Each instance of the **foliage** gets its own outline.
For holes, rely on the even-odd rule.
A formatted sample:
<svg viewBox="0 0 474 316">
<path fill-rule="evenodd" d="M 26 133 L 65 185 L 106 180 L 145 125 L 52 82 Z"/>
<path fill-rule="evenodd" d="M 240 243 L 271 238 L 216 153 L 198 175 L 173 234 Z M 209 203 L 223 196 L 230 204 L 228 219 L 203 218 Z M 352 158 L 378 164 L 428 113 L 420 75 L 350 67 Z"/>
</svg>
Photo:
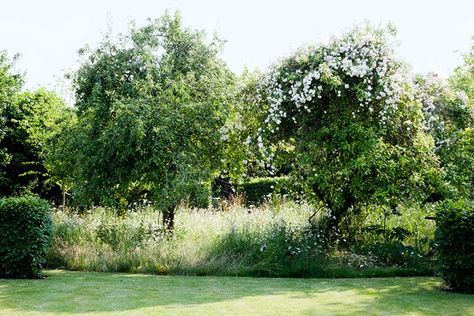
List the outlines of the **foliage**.
<svg viewBox="0 0 474 316">
<path fill-rule="evenodd" d="M 456 133 L 474 124 L 474 106 L 469 103 L 469 99 L 464 91 L 453 88 L 444 80 L 433 74 L 429 74 L 425 76 L 418 76 L 415 81 L 418 99 L 423 103 L 424 121 L 425 130 L 429 131 L 433 136 L 438 150 L 445 148 L 449 149 L 449 145 L 456 140 Z"/>
<path fill-rule="evenodd" d="M 415 88 L 409 79 L 403 65 L 395 59 L 390 41 L 393 30 L 367 26 L 357 28 L 339 38 L 335 38 L 325 45 L 303 49 L 274 65 L 265 80 L 266 94 L 270 107 L 263 131 L 257 142 L 265 156 L 271 158 L 275 147 L 284 143 L 289 151 L 293 152 L 295 161 L 291 172 L 301 184 L 312 202 L 320 201 L 330 212 L 328 222 L 330 227 L 336 227 L 344 218 L 368 205 L 375 204 L 391 210 L 408 200 L 425 201 L 438 192 L 437 183 L 439 172 L 431 138 L 423 132 L 423 116 L 421 104 L 415 97 Z M 265 140 L 270 144 L 266 147 Z"/>
<path fill-rule="evenodd" d="M 22 92 L 23 79 L 21 75 L 14 72 L 14 66 L 18 56 L 15 56 L 11 62 L 5 52 L 0 52 L 0 195 L 5 196 L 27 192 L 33 192 L 48 198 L 53 199 L 57 197 L 58 191 L 49 181 L 49 176 L 45 165 L 44 156 L 47 140 L 49 136 L 57 131 L 56 124 L 66 110 L 65 106 L 61 99 L 51 92 L 41 89 L 35 92 Z"/>
<path fill-rule="evenodd" d="M 439 159 L 444 172 L 444 178 L 448 184 L 449 196 L 459 198 L 472 196 L 474 192 L 474 176 L 472 172 L 474 165 L 474 141 L 473 137 L 474 119 L 474 105 L 470 97 L 474 97 L 471 87 L 474 83 L 474 76 L 472 72 L 472 58 L 467 57 L 465 65 L 458 67 L 448 83 L 434 75 L 418 76 L 416 83 L 418 92 L 417 94 L 423 105 L 425 128 L 434 138 L 436 146 L 435 151 Z"/>
<path fill-rule="evenodd" d="M 7 110 L 13 102 L 15 95 L 20 91 L 23 82 L 21 75 L 14 73 L 14 64 L 18 56 L 14 56 L 12 62 L 5 51 L 0 51 L 0 187 L 1 185 L 0 192 L 4 192 L 8 188 L 3 184 L 10 180 L 5 174 L 7 167 L 11 160 L 11 156 L 6 147 L 3 140 L 7 131 L 6 124 L 8 123 L 7 114 Z"/>
<path fill-rule="evenodd" d="M 49 204 L 45 201 L 35 197 L 20 197 L 16 198 L 8 198 L 0 199 L 0 275 L 8 277 L 30 278 L 40 276 L 42 267 L 45 262 L 46 256 L 49 250 L 52 231 L 52 225 Z"/>
<path fill-rule="evenodd" d="M 5 125 L 6 134 L 1 142 L 1 146 L 6 149 L 11 157 L 9 164 L 5 167 L 4 174 L 6 179 L 2 183 L 1 190 L 4 195 L 19 194 L 26 192 L 33 192 L 49 199 L 58 199 L 59 189 L 52 181 L 47 169 L 45 158 L 48 147 L 48 143 L 52 136 L 60 131 L 60 125 L 67 117 L 68 109 L 60 98 L 52 92 L 41 89 L 34 92 L 18 92 L 6 108 L 4 117 L 7 121 Z"/>
<path fill-rule="evenodd" d="M 474 292 L 474 201 L 465 199 L 456 201 L 447 201 L 441 204 L 437 210 L 436 219 L 437 224 L 436 239 L 438 258 L 441 275 L 449 287 L 455 291 L 468 292 Z"/>
<path fill-rule="evenodd" d="M 474 107 L 474 46 L 472 46 L 471 51 L 464 56 L 464 63 L 461 65 L 455 68 L 453 75 L 449 79 L 449 84 L 459 91 L 463 91 L 466 95 L 471 108 Z"/>
<path fill-rule="evenodd" d="M 229 123 L 222 128 L 222 135 L 225 145 L 223 161 L 224 167 L 222 172 L 213 184 L 218 196 L 224 196 L 228 198 L 238 193 L 246 193 L 248 201 L 252 203 L 262 202 L 266 195 L 274 190 L 269 188 L 255 194 L 244 188 L 248 185 L 252 186 L 264 178 L 277 177 L 283 177 L 288 174 L 291 157 L 287 152 L 280 150 L 272 157 L 278 161 L 279 168 L 275 170 L 274 166 L 264 161 L 259 153 L 259 148 L 257 142 L 253 141 L 261 130 L 268 113 L 269 105 L 262 96 L 266 93 L 261 85 L 264 75 L 257 70 L 251 71 L 246 68 L 238 78 L 233 116 Z"/>
<path fill-rule="evenodd" d="M 225 126 L 222 131 L 224 140 L 226 145 L 226 149 L 224 157 L 226 169 L 224 171 L 223 177 L 228 176 L 233 183 L 244 182 L 249 178 L 267 176 L 269 173 L 273 175 L 269 165 L 259 158 L 258 151 L 258 147 L 252 139 L 260 129 L 266 117 L 268 110 L 268 104 L 262 101 L 261 95 L 263 92 L 259 83 L 263 80 L 263 74 L 258 71 L 251 71 L 245 68 L 243 72 L 238 78 L 236 95 L 234 116 L 230 123 Z"/>
<path fill-rule="evenodd" d="M 460 198 L 464 197 L 468 198 L 474 196 L 474 126 L 457 132 L 455 140 L 451 143 L 449 147 L 443 148 L 439 153 L 442 158 L 442 165 L 446 171 L 446 178 L 455 189 L 456 196 Z"/>
<path fill-rule="evenodd" d="M 71 185 L 73 197 L 83 206 L 94 204 L 113 205 L 123 210 L 133 201 L 144 197 L 153 200 L 164 213 L 171 214 L 178 204 L 189 199 L 197 199 L 197 204 L 203 205 L 209 198 L 210 182 L 221 167 L 221 160 L 224 147 L 220 130 L 226 123 L 231 111 L 234 77 L 218 57 L 221 43 L 217 38 L 208 43 L 203 32 L 194 31 L 183 27 L 179 16 L 166 15 L 140 28 L 132 27 L 129 33 L 115 39 L 108 35 L 95 50 L 83 50 L 84 60 L 74 79 L 76 90 L 77 124 L 71 126 L 59 143 L 71 156 L 58 159 L 59 170 L 68 170 L 69 176 L 63 171 L 58 172 Z"/>
<path fill-rule="evenodd" d="M 421 95 L 424 103 L 424 109 L 426 120 L 425 127 L 433 136 L 436 142 L 436 152 L 445 173 L 444 178 L 449 184 L 450 194 L 459 197 L 468 197 L 474 193 L 474 180 L 472 171 L 474 167 L 473 157 L 474 151 L 474 140 L 473 136 L 474 120 L 474 106 L 468 100 L 463 92 L 456 91 L 450 88 L 442 81 L 427 77 L 422 83 L 423 87 L 419 90 L 424 90 Z"/>
</svg>

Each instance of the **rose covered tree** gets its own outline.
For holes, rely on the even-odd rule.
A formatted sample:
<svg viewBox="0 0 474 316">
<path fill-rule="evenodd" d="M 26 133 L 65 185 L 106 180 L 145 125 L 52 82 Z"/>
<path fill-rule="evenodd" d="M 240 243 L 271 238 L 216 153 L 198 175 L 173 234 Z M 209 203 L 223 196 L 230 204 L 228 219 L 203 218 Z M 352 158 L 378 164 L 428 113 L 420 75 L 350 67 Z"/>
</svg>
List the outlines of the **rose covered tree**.
<svg viewBox="0 0 474 316">
<path fill-rule="evenodd" d="M 388 213 L 397 212 L 397 206 L 408 200 L 427 201 L 436 197 L 439 168 L 433 150 L 433 140 L 423 129 L 423 114 L 421 101 L 416 96 L 416 89 L 408 77 L 405 65 L 396 59 L 393 47 L 394 31 L 392 27 L 378 28 L 366 25 L 356 28 L 340 37 L 334 38 L 326 45 L 307 47 L 280 61 L 271 68 L 264 81 L 265 96 L 270 106 L 265 124 L 257 140 L 264 156 L 270 160 L 277 148 L 287 148 L 294 158 L 292 174 L 301 184 L 310 200 L 321 204 L 328 212 L 327 227 L 336 230 L 355 213 L 370 205 L 378 205 Z"/>
</svg>

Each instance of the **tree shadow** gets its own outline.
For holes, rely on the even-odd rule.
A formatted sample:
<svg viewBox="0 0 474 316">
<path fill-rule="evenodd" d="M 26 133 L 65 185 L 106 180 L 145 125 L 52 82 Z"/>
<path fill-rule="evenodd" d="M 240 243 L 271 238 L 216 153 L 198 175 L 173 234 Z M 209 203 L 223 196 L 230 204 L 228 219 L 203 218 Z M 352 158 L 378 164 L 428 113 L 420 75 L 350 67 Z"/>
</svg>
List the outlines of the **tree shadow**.
<svg viewBox="0 0 474 316">
<path fill-rule="evenodd" d="M 449 293 L 439 290 L 439 280 L 435 278 L 325 279 L 283 279 L 236 277 L 190 277 L 118 274 L 120 273 L 91 273 L 60 271 L 48 271 L 49 277 L 43 280 L 0 280 L 0 313 L 15 314 L 21 315 L 27 312 L 76 314 L 81 313 L 95 313 L 114 314 L 118 313 L 153 314 L 220 314 L 225 311 L 231 314 L 263 314 L 322 315 L 326 314 L 349 315 L 361 313 L 369 314 L 464 315 L 474 314 L 474 295 Z"/>
</svg>

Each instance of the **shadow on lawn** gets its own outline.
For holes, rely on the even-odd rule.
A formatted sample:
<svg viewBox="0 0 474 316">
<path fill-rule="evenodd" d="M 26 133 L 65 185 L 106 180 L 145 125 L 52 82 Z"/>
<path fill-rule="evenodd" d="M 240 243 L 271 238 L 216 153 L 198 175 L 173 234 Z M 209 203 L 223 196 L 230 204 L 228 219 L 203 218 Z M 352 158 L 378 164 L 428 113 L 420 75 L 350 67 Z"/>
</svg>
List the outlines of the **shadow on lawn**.
<svg viewBox="0 0 474 316">
<path fill-rule="evenodd" d="M 212 308 L 222 311 L 229 311 L 234 314 L 239 312 L 244 305 L 248 310 L 242 310 L 242 315 L 252 311 L 257 314 L 274 311 L 284 314 L 329 314 L 348 315 L 364 312 L 379 314 L 469 315 L 474 313 L 474 296 L 449 293 L 439 290 L 437 280 L 433 278 L 344 279 L 282 279 L 219 277 L 186 277 L 72 272 L 63 271 L 52 271 L 46 280 L 0 280 L 0 312 L 7 310 L 21 314 L 26 312 L 63 313 L 97 313 L 136 312 L 144 308 L 153 308 L 148 312 L 189 312 L 198 311 L 211 313 Z"/>
</svg>

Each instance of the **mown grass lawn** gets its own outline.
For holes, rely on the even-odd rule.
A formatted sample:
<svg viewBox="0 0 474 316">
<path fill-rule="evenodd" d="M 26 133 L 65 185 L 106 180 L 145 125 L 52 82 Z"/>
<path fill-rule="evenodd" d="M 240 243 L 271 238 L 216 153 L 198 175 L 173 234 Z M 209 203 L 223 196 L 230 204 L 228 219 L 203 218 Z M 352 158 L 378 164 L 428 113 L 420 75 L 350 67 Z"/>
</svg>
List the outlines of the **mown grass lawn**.
<svg viewBox="0 0 474 316">
<path fill-rule="evenodd" d="M 46 272 L 48 278 L 40 280 L 0 280 L 0 315 L 9 315 L 89 314 L 94 315 L 270 315 L 354 315 L 358 314 L 371 315 L 474 315 L 474 295 L 449 293 L 439 290 L 440 280 L 436 278 L 418 277 L 398 278 L 350 279 L 284 279 L 262 278 L 214 277 L 167 276 L 139 275 L 112 273 L 90 273 L 55 270 Z"/>
</svg>

